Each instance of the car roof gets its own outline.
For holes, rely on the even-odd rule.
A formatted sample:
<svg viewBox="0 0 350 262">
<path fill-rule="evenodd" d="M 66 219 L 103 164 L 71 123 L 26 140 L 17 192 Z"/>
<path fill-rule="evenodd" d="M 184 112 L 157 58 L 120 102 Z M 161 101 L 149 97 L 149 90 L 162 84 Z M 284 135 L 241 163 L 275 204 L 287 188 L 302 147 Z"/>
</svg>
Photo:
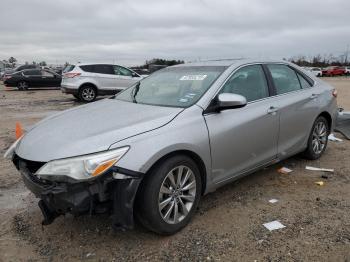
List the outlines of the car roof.
<svg viewBox="0 0 350 262">
<path fill-rule="evenodd" d="M 91 65 L 116 65 L 124 67 L 126 67 L 119 64 L 104 62 L 106 63 L 101 62 L 95 63 L 86 63 L 88 62 L 84 63 L 80 63 L 81 62 L 77 63 L 69 64 L 72 65 L 78 66 Z"/>
<path fill-rule="evenodd" d="M 223 59 L 219 60 L 213 60 L 194 62 L 190 62 L 188 63 L 175 65 L 174 67 L 191 66 L 223 66 L 228 67 L 233 65 L 238 66 L 253 63 L 281 63 L 290 64 L 288 61 L 278 60 L 255 59 L 254 59 Z"/>
</svg>

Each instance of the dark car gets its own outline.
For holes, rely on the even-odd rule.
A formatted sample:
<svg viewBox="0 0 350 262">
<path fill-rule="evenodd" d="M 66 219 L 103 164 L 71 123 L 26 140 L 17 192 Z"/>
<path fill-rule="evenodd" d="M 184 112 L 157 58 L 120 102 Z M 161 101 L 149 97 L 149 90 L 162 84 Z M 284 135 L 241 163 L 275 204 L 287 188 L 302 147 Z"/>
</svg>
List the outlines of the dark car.
<svg viewBox="0 0 350 262">
<path fill-rule="evenodd" d="M 16 87 L 20 90 L 25 90 L 29 88 L 36 87 L 60 87 L 61 81 L 62 80 L 61 76 L 54 72 L 46 70 L 34 69 L 25 70 L 18 72 L 14 73 L 5 77 L 4 81 L 4 85 L 8 87 Z"/>
</svg>

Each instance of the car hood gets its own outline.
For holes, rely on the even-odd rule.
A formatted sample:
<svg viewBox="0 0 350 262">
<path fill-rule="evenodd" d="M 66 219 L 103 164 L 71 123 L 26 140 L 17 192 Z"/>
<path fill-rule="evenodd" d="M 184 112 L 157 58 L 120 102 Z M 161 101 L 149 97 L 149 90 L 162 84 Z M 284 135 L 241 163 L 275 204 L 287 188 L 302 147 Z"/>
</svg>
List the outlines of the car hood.
<svg viewBox="0 0 350 262">
<path fill-rule="evenodd" d="M 183 109 L 179 108 L 163 107 L 131 103 L 113 99 L 106 99 L 86 105 L 74 108 L 49 117 L 43 120 L 33 127 L 22 139 L 16 149 L 16 154 L 26 160 L 45 162 L 52 160 L 93 153 L 106 150 L 110 147 L 110 145 L 125 139 L 160 127 L 167 124 L 179 114 Z"/>
</svg>

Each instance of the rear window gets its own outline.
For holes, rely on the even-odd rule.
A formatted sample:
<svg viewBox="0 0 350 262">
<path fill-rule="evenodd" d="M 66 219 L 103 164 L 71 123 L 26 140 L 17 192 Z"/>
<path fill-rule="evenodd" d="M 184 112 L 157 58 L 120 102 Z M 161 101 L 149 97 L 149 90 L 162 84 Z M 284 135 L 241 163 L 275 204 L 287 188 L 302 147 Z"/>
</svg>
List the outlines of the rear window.
<svg viewBox="0 0 350 262">
<path fill-rule="evenodd" d="M 68 65 L 63 69 L 62 73 L 66 73 L 72 71 L 75 67 L 75 65 Z"/>
</svg>

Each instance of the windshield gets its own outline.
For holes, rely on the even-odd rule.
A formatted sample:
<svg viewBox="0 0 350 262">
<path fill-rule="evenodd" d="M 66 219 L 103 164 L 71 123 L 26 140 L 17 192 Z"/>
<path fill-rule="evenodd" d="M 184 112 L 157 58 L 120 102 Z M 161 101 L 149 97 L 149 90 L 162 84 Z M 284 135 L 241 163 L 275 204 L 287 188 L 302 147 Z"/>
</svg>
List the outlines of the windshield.
<svg viewBox="0 0 350 262">
<path fill-rule="evenodd" d="M 75 66 L 76 65 L 68 65 L 63 69 L 62 73 L 67 73 L 73 70 Z"/>
<path fill-rule="evenodd" d="M 126 101 L 143 104 L 157 105 L 161 106 L 180 107 L 184 108 L 190 106 L 197 102 L 201 97 L 209 88 L 218 77 L 227 67 L 223 66 L 185 66 L 183 67 L 170 67 L 159 71 L 140 81 L 139 83 L 117 95 L 116 94 L 116 99 Z"/>
</svg>

